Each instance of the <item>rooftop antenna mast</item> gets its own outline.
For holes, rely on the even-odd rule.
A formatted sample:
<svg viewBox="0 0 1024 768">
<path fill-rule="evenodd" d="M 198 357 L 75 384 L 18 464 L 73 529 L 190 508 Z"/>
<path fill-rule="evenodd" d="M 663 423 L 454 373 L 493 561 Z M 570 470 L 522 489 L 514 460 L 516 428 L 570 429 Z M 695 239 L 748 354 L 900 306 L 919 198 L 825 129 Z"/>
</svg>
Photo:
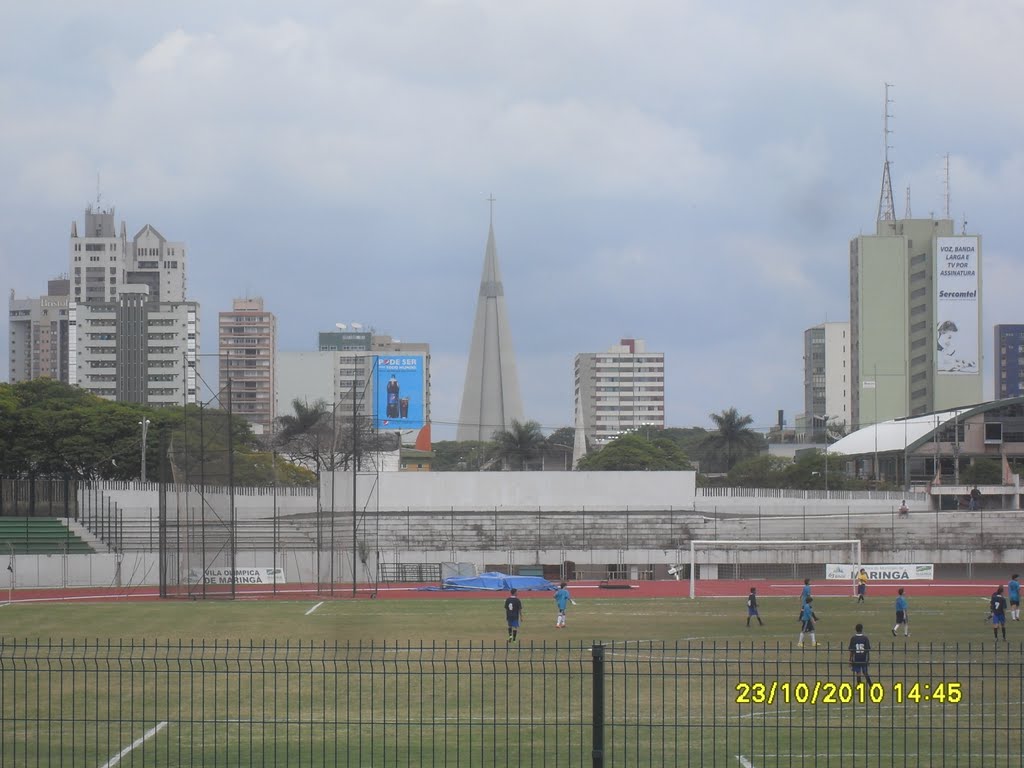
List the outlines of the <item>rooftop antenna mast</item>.
<svg viewBox="0 0 1024 768">
<path fill-rule="evenodd" d="M 905 207 L 905 213 L 904 218 L 908 220 L 912 218 L 911 209 L 911 188 L 909 184 L 906 188 Z"/>
<path fill-rule="evenodd" d="M 884 160 L 882 184 L 878 212 L 878 221 L 895 221 L 894 204 L 891 181 L 889 151 L 892 148 L 889 143 L 889 136 L 892 132 L 889 127 L 889 120 L 892 116 L 889 112 L 889 105 L 894 102 L 889 97 L 889 90 L 893 85 L 885 82 L 884 129 Z"/>
<path fill-rule="evenodd" d="M 101 179 L 100 174 L 101 173 L 97 172 L 97 182 L 96 187 L 97 191 L 96 196 L 96 203 L 97 211 L 101 211 Z"/>
<path fill-rule="evenodd" d="M 951 197 L 949 153 L 946 153 L 944 157 L 944 219 L 951 219 Z"/>
<path fill-rule="evenodd" d="M 489 224 L 493 227 L 493 205 L 496 199 L 491 192 L 486 200 L 489 202 L 489 211 L 490 219 Z"/>
</svg>

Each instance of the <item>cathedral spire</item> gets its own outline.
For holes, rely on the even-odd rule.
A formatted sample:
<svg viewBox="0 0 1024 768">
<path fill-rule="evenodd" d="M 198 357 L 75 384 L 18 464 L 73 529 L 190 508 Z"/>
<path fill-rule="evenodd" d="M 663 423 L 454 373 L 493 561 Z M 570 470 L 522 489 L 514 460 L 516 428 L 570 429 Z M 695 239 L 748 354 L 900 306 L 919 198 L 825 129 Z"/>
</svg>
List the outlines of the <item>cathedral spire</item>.
<svg viewBox="0 0 1024 768">
<path fill-rule="evenodd" d="M 493 195 L 487 199 L 491 207 L 488 237 L 473 329 L 456 440 L 490 440 L 496 430 L 509 429 L 513 420 L 523 422 L 523 412 L 514 353 L 508 320 L 503 287 L 495 242 L 493 222 L 493 205 L 495 200 Z"/>
</svg>

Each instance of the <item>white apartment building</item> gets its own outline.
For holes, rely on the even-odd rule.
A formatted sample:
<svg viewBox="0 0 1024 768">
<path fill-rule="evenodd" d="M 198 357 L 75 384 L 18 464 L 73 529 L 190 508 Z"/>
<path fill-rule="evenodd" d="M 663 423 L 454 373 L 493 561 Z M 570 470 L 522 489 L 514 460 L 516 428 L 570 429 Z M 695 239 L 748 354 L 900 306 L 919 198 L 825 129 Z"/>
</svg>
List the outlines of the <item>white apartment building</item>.
<svg viewBox="0 0 1024 768">
<path fill-rule="evenodd" d="M 575 411 L 582 424 L 587 441 L 591 446 L 600 447 L 623 433 L 648 429 L 662 429 L 665 425 L 664 353 L 647 351 L 644 340 L 626 338 L 605 352 L 578 354 L 575 359 Z"/>
<path fill-rule="evenodd" d="M 160 406 L 197 402 L 196 371 L 199 344 L 198 305 L 194 302 L 149 302 L 147 285 L 123 287 L 115 302 L 72 304 L 69 311 L 70 341 L 69 357 L 77 363 L 70 370 L 69 383 L 108 399 Z"/>
<path fill-rule="evenodd" d="M 853 387 L 850 358 L 850 324 L 846 322 L 825 322 L 804 331 L 804 412 L 798 419 L 798 428 L 815 441 L 822 441 L 826 423 L 849 425 L 851 420 Z"/>
<path fill-rule="evenodd" d="M 154 405 L 178 405 L 197 402 L 196 369 L 199 352 L 199 305 L 186 299 L 186 249 L 183 243 L 168 241 L 154 228 L 147 224 L 129 242 L 125 222 L 115 231 L 114 208 L 93 210 L 91 206 L 85 210 L 84 233 L 80 235 L 76 221 L 72 223 L 69 248 L 68 381 L 108 399 Z"/>
</svg>

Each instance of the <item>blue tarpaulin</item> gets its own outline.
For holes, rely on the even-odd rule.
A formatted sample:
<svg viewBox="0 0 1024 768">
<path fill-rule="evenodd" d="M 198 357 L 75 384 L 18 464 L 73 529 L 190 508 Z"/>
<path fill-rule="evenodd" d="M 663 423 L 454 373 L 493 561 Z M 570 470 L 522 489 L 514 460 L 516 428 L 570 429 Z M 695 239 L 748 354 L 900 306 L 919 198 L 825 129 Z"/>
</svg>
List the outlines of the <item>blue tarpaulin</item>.
<svg viewBox="0 0 1024 768">
<path fill-rule="evenodd" d="M 443 582 L 441 590 L 492 591 L 508 591 L 513 588 L 522 591 L 556 591 L 558 586 L 542 577 L 509 575 L 498 572 L 487 572 L 471 577 L 458 576 L 446 578 Z"/>
</svg>

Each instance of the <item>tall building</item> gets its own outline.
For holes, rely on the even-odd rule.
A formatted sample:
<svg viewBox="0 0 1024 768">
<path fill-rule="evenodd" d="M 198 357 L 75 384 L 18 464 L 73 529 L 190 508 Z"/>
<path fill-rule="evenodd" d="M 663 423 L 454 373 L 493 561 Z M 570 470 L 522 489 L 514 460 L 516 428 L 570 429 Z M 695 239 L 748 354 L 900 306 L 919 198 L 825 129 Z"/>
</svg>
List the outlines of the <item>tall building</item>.
<svg viewBox="0 0 1024 768">
<path fill-rule="evenodd" d="M 983 399 L 982 387 L 981 294 L 981 238 L 976 235 L 957 235 L 951 219 L 878 220 L 876 234 L 858 236 L 850 242 L 852 428 L 892 419 L 980 403 Z"/>
<path fill-rule="evenodd" d="M 823 434 L 827 422 L 849 424 L 851 419 L 850 323 L 846 322 L 825 322 L 804 331 L 804 399 L 803 430 L 819 437 Z"/>
<path fill-rule="evenodd" d="M 114 209 L 88 208 L 85 213 L 83 234 L 79 234 L 77 222 L 72 223 L 69 251 L 70 270 L 69 333 L 69 382 L 109 399 L 158 405 L 178 405 L 197 401 L 196 368 L 199 351 L 199 305 L 186 299 L 186 249 L 183 243 L 168 241 L 151 225 L 146 225 L 129 242 L 125 223 L 115 228 Z"/>
<path fill-rule="evenodd" d="M 662 429 L 665 425 L 664 353 L 647 351 L 645 341 L 637 339 L 622 339 L 619 344 L 602 353 L 579 353 L 575 360 L 575 411 L 587 442 L 593 446 L 601 446 L 623 433 L 646 429 Z"/>
<path fill-rule="evenodd" d="M 509 428 L 513 420 L 523 421 L 523 410 L 513 347 L 495 241 L 492 215 L 488 237 L 473 329 L 456 438 L 460 441 L 486 441 L 491 439 L 495 431 Z"/>
<path fill-rule="evenodd" d="M 1021 396 L 1024 392 L 1024 324 L 996 324 L 994 330 L 994 378 L 996 399 L 1001 399 Z"/>
<path fill-rule="evenodd" d="M 321 399 L 340 415 L 350 416 L 354 409 L 358 417 L 371 418 L 374 428 L 383 431 L 396 431 L 411 436 L 430 421 L 430 347 L 427 343 L 407 342 L 371 332 L 339 330 L 319 333 L 317 352 L 283 352 L 278 355 L 277 401 L 279 414 L 292 413 L 292 402 L 297 399 L 310 404 Z"/>
<path fill-rule="evenodd" d="M 276 360 L 276 316 L 265 310 L 263 299 L 259 297 L 248 299 L 234 299 L 231 311 L 219 312 L 218 325 L 219 350 L 218 359 L 221 399 L 229 398 L 231 411 L 249 421 L 257 434 L 270 433 L 276 416 L 275 364 Z"/>
<path fill-rule="evenodd" d="M 9 301 L 9 378 L 12 383 L 46 377 L 67 383 L 69 375 L 68 356 L 69 352 L 68 331 L 69 282 L 66 277 L 49 280 L 47 294 L 43 297 L 18 299 L 12 290 Z"/>
</svg>

